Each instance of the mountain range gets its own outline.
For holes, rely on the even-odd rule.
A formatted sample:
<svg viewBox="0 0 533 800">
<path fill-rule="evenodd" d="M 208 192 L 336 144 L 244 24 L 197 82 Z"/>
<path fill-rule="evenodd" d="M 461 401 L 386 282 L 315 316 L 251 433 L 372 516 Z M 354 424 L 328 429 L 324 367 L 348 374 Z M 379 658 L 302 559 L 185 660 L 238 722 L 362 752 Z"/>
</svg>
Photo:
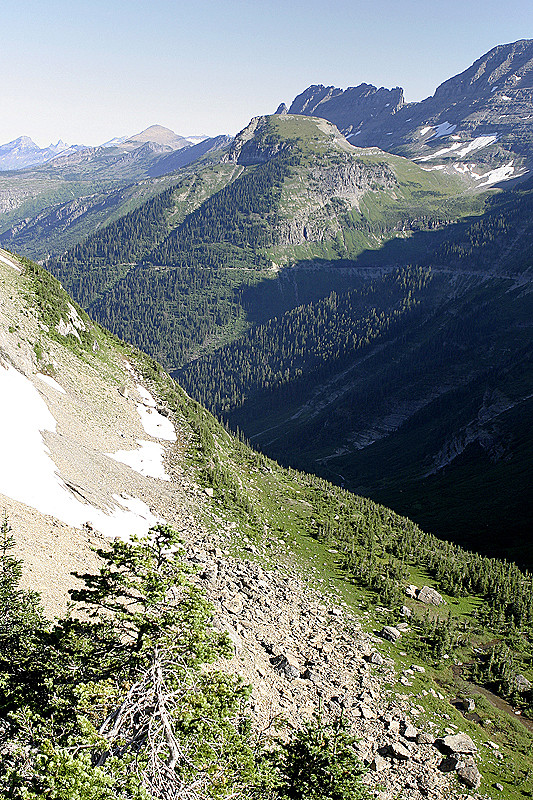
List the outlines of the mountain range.
<svg viewBox="0 0 533 800">
<path fill-rule="evenodd" d="M 0 174 L 0 286 L 0 591 L 0 797 L 50 796 L 227 798 L 303 796 L 301 763 L 316 792 L 315 755 L 342 797 L 405 796 L 418 800 L 475 796 L 519 800 L 533 792 L 533 603 L 532 599 L 533 315 L 532 41 L 496 47 L 421 103 L 405 104 L 401 89 L 311 87 L 276 114 L 258 115 L 240 133 L 191 143 L 160 126 L 92 148 L 64 151 L 50 161 Z M 301 766 L 288 775 L 291 752 Z"/>
<path fill-rule="evenodd" d="M 0 146 L 0 171 L 9 171 L 26 169 L 50 162 L 60 156 L 68 156 L 81 151 L 93 149 L 82 145 L 69 145 L 60 140 L 54 145 L 52 144 L 45 148 L 39 148 L 28 136 L 22 136 L 10 142 Z M 198 144 L 208 137 L 197 136 L 188 138 L 180 136 L 169 129 L 159 125 L 153 125 L 139 133 L 131 136 L 116 137 L 99 146 L 103 148 L 117 148 L 125 152 L 132 151 L 148 141 L 172 151 Z"/>
<path fill-rule="evenodd" d="M 528 473 L 532 447 L 524 423 L 531 415 L 531 283 L 533 186 L 528 176 L 531 42 L 523 41 L 495 48 L 420 104 L 405 105 L 400 90 L 376 90 L 368 85 L 347 90 L 308 90 L 278 114 L 257 117 L 233 139 L 222 137 L 163 153 L 173 133 L 151 129 L 121 147 L 81 151 L 55 159 L 51 164 L 6 177 L 4 186 L 33 194 L 30 203 L 45 206 L 31 214 L 25 201 L 4 214 L 0 243 L 42 258 L 51 253 L 48 265 L 82 306 L 114 333 L 151 353 L 180 379 L 189 392 L 279 461 L 318 473 L 398 509 L 436 533 L 480 550 L 530 563 Z M 408 140 L 402 121 L 428 128 L 424 140 L 441 151 L 436 163 L 420 151 L 411 158 L 398 154 Z M 497 111 L 500 92 L 519 85 L 512 104 L 522 122 L 500 135 L 473 125 L 507 124 Z M 377 147 L 380 113 L 399 123 L 388 150 Z M 56 191 L 80 192 L 80 197 L 50 206 L 49 184 Z M 354 138 L 349 115 L 364 114 L 370 129 Z M 512 149 L 513 171 L 521 180 L 501 182 Z M 503 544 L 499 534 L 504 523 L 510 534 Z M 35 186 L 45 187 L 36 202 Z M 390 464 L 385 474 L 375 466 Z"/>
<path fill-rule="evenodd" d="M 532 167 L 533 149 L 533 40 L 523 40 L 495 47 L 460 74 L 449 79 L 438 87 L 433 96 L 417 103 L 406 103 L 402 88 L 386 89 L 364 84 L 343 90 L 332 86 L 310 86 L 293 100 L 287 113 L 320 116 L 334 123 L 352 143 L 362 147 L 374 146 L 413 159 L 434 169 L 469 174 L 482 183 L 483 177 L 497 168 L 499 179 L 521 176 Z M 286 114 L 287 108 L 283 104 L 277 111 Z"/>
</svg>

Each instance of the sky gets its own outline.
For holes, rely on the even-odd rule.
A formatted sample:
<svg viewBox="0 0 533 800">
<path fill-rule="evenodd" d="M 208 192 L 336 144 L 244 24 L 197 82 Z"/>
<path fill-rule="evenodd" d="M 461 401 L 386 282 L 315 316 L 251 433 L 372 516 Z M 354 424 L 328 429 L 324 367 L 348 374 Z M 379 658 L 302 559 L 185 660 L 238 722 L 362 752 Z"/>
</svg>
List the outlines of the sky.
<svg viewBox="0 0 533 800">
<path fill-rule="evenodd" d="M 343 88 L 364 82 L 389 88 L 403 86 L 407 102 L 419 100 L 433 94 L 439 83 L 460 72 L 495 45 L 533 37 L 533 3 L 529 0 L 440 1 L 430 0 L 304 0 L 116 0 L 27 0 L 23 3 L 3 3 L 0 12 L 2 39 L 0 50 L 0 144 L 27 134 L 41 147 L 61 139 L 69 143 L 97 145 L 117 136 L 132 135 L 153 124 L 163 125 L 182 135 L 234 134 L 245 126 L 252 116 L 274 112 L 281 101 L 288 104 L 310 84 L 334 85 Z"/>
</svg>

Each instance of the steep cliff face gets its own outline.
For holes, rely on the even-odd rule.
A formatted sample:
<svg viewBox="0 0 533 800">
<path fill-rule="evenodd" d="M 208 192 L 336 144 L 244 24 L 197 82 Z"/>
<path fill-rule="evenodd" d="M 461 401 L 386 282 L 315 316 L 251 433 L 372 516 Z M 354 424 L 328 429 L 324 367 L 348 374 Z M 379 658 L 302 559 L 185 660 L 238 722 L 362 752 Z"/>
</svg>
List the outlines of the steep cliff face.
<svg viewBox="0 0 533 800">
<path fill-rule="evenodd" d="M 321 116 L 336 124 L 355 145 L 372 146 L 420 160 L 450 171 L 471 176 L 474 181 L 500 180 L 521 175 L 531 167 L 533 156 L 533 40 L 521 40 L 514 43 L 495 47 L 460 74 L 449 79 L 439 86 L 433 96 L 417 103 L 404 104 L 402 89 L 379 89 L 365 84 L 344 90 L 332 87 L 311 86 L 296 98 L 290 108 L 291 112 Z"/>
<path fill-rule="evenodd" d="M 289 109 L 289 113 L 310 115 L 322 117 L 332 122 L 346 134 L 358 130 L 362 122 L 376 126 L 388 119 L 405 105 L 403 89 L 395 88 L 390 90 L 382 87 L 378 88 L 372 85 L 364 83 L 356 87 L 350 87 L 343 91 L 332 86 L 327 87 L 320 85 L 311 86 L 295 98 Z"/>
<path fill-rule="evenodd" d="M 291 200 L 289 196 L 285 197 L 281 204 L 283 218 L 277 226 L 276 243 L 282 246 L 303 244 L 309 242 L 322 242 L 335 240 L 345 224 L 345 217 L 353 208 L 358 210 L 361 199 L 368 193 L 393 192 L 400 185 L 389 163 L 367 163 L 355 160 L 351 154 L 343 153 L 335 157 L 334 164 L 317 160 L 309 169 L 306 184 L 307 191 L 306 204 L 295 213 L 291 213 Z"/>
</svg>

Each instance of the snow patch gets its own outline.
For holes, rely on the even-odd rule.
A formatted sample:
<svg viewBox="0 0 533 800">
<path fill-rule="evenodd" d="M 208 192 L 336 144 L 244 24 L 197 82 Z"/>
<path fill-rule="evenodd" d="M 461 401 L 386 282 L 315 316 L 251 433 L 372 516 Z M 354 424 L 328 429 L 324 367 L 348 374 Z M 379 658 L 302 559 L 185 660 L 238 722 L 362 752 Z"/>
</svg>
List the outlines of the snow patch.
<svg viewBox="0 0 533 800">
<path fill-rule="evenodd" d="M 153 408 L 147 407 L 141 403 L 137 403 L 137 409 L 144 429 L 146 433 L 154 438 L 175 442 L 177 439 L 173 423 L 167 418 L 163 416 Z"/>
<path fill-rule="evenodd" d="M 427 161 L 439 157 L 443 155 L 454 151 L 461 147 L 461 143 L 456 143 L 448 147 L 443 148 L 429 155 L 415 159 L 418 161 Z"/>
<path fill-rule="evenodd" d="M 435 126 L 435 135 L 431 138 L 440 138 L 445 136 L 454 132 L 457 126 L 457 125 L 450 123 L 446 121 Z"/>
<path fill-rule="evenodd" d="M 63 394 L 66 394 L 66 391 L 64 389 L 55 379 L 48 375 L 39 372 L 35 374 L 39 379 L 46 383 L 57 391 Z"/>
<path fill-rule="evenodd" d="M 135 498 L 112 496 L 123 507 L 113 506 L 106 512 L 78 499 L 72 494 L 59 474 L 41 435 L 43 431 L 56 432 L 56 421 L 39 393 L 28 378 L 11 366 L 6 369 L 0 369 L 0 450 L 3 456 L 0 460 L 0 492 L 35 509 L 41 513 L 53 516 L 71 526 L 80 528 L 87 523 L 104 535 L 110 537 L 120 537 L 143 536 L 158 520 L 150 511 L 148 506 Z"/>
<path fill-rule="evenodd" d="M 477 137 L 469 143 L 465 144 L 460 142 L 456 142 L 448 147 L 440 149 L 429 155 L 417 159 L 417 161 L 428 161 L 451 153 L 455 156 L 463 158 L 469 153 L 483 148 L 497 141 L 498 137 L 497 135 L 489 135 Z"/>
<path fill-rule="evenodd" d="M 105 454 L 113 459 L 128 466 L 135 471 L 144 476 L 157 478 L 161 480 L 170 481 L 171 477 L 166 473 L 163 464 L 163 457 L 164 453 L 162 445 L 158 443 L 141 440 L 137 440 L 140 449 L 131 451 L 121 450 L 113 454 L 109 453 Z"/>
<path fill-rule="evenodd" d="M 477 137 L 470 143 L 461 149 L 457 151 L 457 155 L 462 158 L 469 153 L 473 151 L 481 149 L 498 140 L 498 136 L 494 135 L 487 136 L 483 136 Z"/>
<path fill-rule="evenodd" d="M 419 133 L 420 133 L 420 136 L 423 136 L 432 129 L 432 126 L 427 126 L 423 128 L 422 128 Z"/>
<path fill-rule="evenodd" d="M 138 392 L 142 399 L 142 402 L 137 404 L 137 409 L 141 419 L 142 424 L 146 433 L 152 437 L 169 441 L 176 441 L 177 439 L 173 423 L 167 418 L 156 411 L 156 402 L 152 395 L 141 384 L 137 383 L 136 386 Z"/>
<path fill-rule="evenodd" d="M 12 267 L 14 269 L 21 274 L 22 270 L 21 267 L 16 264 L 15 261 L 2 251 L 0 254 L 0 261 L 8 266 Z"/>
<path fill-rule="evenodd" d="M 506 180 L 512 177 L 515 170 L 512 161 L 510 163 L 493 170 L 478 177 L 483 178 L 482 182 L 477 185 L 481 186 L 489 185 Z"/>
<path fill-rule="evenodd" d="M 144 404 L 147 406 L 154 408 L 156 407 L 156 403 L 153 397 L 141 384 L 137 384 L 136 387 L 139 394 L 143 400 Z"/>
</svg>

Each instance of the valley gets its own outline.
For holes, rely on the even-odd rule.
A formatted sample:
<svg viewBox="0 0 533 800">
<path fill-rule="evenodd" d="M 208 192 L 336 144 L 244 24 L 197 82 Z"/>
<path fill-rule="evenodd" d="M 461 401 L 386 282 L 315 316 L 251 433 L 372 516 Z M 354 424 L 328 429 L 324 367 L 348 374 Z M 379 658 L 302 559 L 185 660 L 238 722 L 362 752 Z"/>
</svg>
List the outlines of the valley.
<svg viewBox="0 0 533 800">
<path fill-rule="evenodd" d="M 522 799 L 533 794 L 533 597 L 532 584 L 533 328 L 533 41 L 522 40 L 494 48 L 419 103 L 405 103 L 401 88 L 310 86 L 287 107 L 255 117 L 235 136 L 185 138 L 158 125 L 94 148 L 59 144 L 41 149 L 25 136 L 0 147 L 0 507 L 0 797 L 12 800 L 117 800 L 316 799 L 327 783 L 335 800 Z"/>
</svg>

